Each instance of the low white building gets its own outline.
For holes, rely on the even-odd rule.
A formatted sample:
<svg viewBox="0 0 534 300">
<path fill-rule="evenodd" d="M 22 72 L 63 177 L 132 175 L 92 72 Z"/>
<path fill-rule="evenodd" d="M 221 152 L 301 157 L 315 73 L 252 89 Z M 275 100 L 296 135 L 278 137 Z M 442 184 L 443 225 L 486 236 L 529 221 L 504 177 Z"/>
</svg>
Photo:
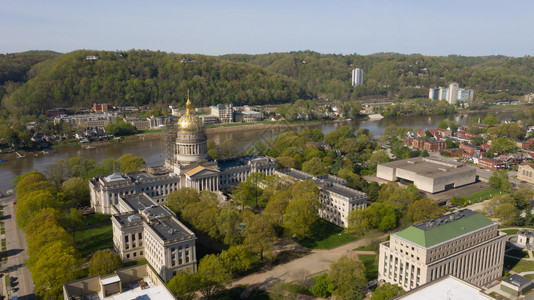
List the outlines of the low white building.
<svg viewBox="0 0 534 300">
<path fill-rule="evenodd" d="M 63 300 L 84 299 L 98 300 L 141 299 L 173 300 L 176 299 L 166 286 L 159 276 L 146 264 L 142 264 L 124 268 L 117 270 L 113 273 L 102 276 L 94 276 L 80 279 L 63 284 Z"/>
<path fill-rule="evenodd" d="M 413 158 L 401 160 L 378 164 L 377 169 L 377 177 L 383 179 L 391 181 L 400 181 L 407 184 L 412 183 L 419 189 L 431 193 L 435 193 L 476 182 L 476 168 L 460 163 L 452 161 L 433 158 L 429 158 L 417 157 Z"/>
</svg>

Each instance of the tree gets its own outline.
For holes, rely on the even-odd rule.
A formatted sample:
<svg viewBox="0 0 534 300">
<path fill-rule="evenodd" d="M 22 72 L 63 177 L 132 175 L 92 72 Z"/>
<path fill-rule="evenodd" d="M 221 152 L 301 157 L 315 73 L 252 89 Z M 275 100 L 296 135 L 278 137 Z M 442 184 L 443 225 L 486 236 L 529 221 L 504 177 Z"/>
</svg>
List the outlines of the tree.
<svg viewBox="0 0 534 300">
<path fill-rule="evenodd" d="M 188 269 L 185 271 L 181 270 L 169 281 L 168 286 L 169 290 L 175 295 L 177 299 L 189 300 L 193 300 L 195 297 L 195 291 L 199 288 L 198 284 L 199 280 L 199 276 L 196 274 L 191 274 Z"/>
<path fill-rule="evenodd" d="M 240 155 L 240 153 L 237 148 L 236 144 L 232 139 L 228 139 L 224 141 L 223 142 L 223 143 L 219 145 L 218 150 L 218 155 L 220 159 L 227 159 L 235 157 Z"/>
<path fill-rule="evenodd" d="M 503 194 L 505 195 L 497 195 L 492 198 L 488 201 L 484 201 L 483 209 L 484 213 L 491 217 L 499 218 L 502 217 L 502 213 L 504 210 L 503 211 L 499 211 L 499 206 L 506 204 L 510 204 L 511 206 L 515 208 L 515 203 L 516 205 L 515 199 L 511 196 L 507 194 Z"/>
<path fill-rule="evenodd" d="M 286 209 L 289 203 L 288 199 L 290 199 L 290 192 L 285 190 L 277 190 L 271 197 L 267 204 L 263 214 L 268 218 L 270 222 L 276 225 L 282 225 Z"/>
<path fill-rule="evenodd" d="M 517 147 L 515 143 L 512 139 L 504 137 L 500 137 L 493 139 L 491 142 L 492 151 L 494 151 L 500 154 L 510 153 L 515 151 Z"/>
<path fill-rule="evenodd" d="M 275 232 L 270 222 L 264 217 L 260 215 L 255 215 L 248 220 L 244 232 L 243 230 L 244 240 L 243 245 L 252 252 L 260 254 L 260 260 L 263 260 L 264 255 L 270 256 L 270 252 L 273 247 L 273 245 L 277 240 Z"/>
<path fill-rule="evenodd" d="M 499 219 L 500 224 L 505 225 L 511 225 L 517 220 L 519 216 L 518 211 L 515 206 L 511 203 L 505 203 L 498 205 L 495 209 L 494 213 L 494 217 L 500 218 Z"/>
<path fill-rule="evenodd" d="M 388 155 L 386 150 L 380 150 L 373 152 L 367 163 L 370 170 L 374 170 L 378 164 L 388 162 L 391 160 Z"/>
<path fill-rule="evenodd" d="M 201 294 L 206 298 L 209 299 L 213 296 L 215 292 L 221 289 L 230 282 L 231 276 L 229 272 L 225 269 L 223 263 L 220 258 L 216 255 L 207 255 L 200 260 L 198 268 L 198 283 Z"/>
<path fill-rule="evenodd" d="M 493 173 L 493 175 L 489 178 L 488 182 L 491 187 L 502 190 L 502 191 L 507 192 L 511 191 L 512 187 L 511 182 L 510 184 L 509 179 L 507 171 L 503 170 L 498 170 Z"/>
<path fill-rule="evenodd" d="M 35 216 L 44 208 L 54 208 L 58 206 L 58 202 L 52 193 L 46 190 L 42 191 L 38 190 L 27 194 L 17 202 L 17 208 L 16 212 L 17 216 L 17 223 L 19 227 L 24 228 L 31 220 Z"/>
<path fill-rule="evenodd" d="M 484 139 L 483 138 L 479 136 L 474 136 L 476 137 L 471 138 L 471 144 L 475 146 L 478 146 L 484 143 Z"/>
<path fill-rule="evenodd" d="M 83 216 L 81 211 L 75 208 L 71 208 L 68 212 L 64 217 L 62 222 L 63 226 L 73 234 L 73 238 L 74 242 L 76 241 L 75 237 L 76 229 L 77 229 L 83 225 Z"/>
<path fill-rule="evenodd" d="M 403 293 L 404 291 L 402 288 L 397 285 L 388 283 L 384 283 L 375 289 L 375 290 L 372 295 L 371 300 L 387 300 L 399 295 Z"/>
<path fill-rule="evenodd" d="M 64 200 L 67 202 L 69 207 L 77 207 L 88 206 L 90 201 L 90 195 L 89 186 L 86 180 L 79 177 L 74 177 L 62 183 L 61 190 L 64 196 Z"/>
<path fill-rule="evenodd" d="M 488 125 L 493 126 L 498 122 L 496 116 L 494 114 L 490 113 L 488 113 L 483 121 L 484 124 Z"/>
<path fill-rule="evenodd" d="M 224 251 L 221 251 L 220 258 L 225 268 L 229 273 L 234 274 L 240 274 L 247 271 L 251 268 L 251 263 L 249 257 L 249 252 L 242 244 L 237 246 L 233 246 Z"/>
<path fill-rule="evenodd" d="M 137 133 L 137 128 L 129 123 L 127 123 L 123 120 L 122 119 L 118 119 L 113 122 L 111 122 L 107 125 L 106 125 L 104 129 L 106 133 L 116 136 L 124 136 L 131 135 Z"/>
<path fill-rule="evenodd" d="M 352 259 L 347 256 L 341 256 L 338 260 L 330 265 L 330 269 L 328 274 L 329 290 L 334 296 L 347 299 L 353 290 L 360 287 L 360 282 L 366 283 L 365 274 L 365 268 L 361 261 L 357 261 Z"/>
<path fill-rule="evenodd" d="M 181 214 L 184 208 L 190 204 L 195 203 L 200 201 L 199 194 L 194 188 L 184 187 L 170 193 L 167 198 L 167 204 L 175 213 Z"/>
<path fill-rule="evenodd" d="M 328 274 L 325 273 L 325 274 L 318 276 L 317 275 L 314 279 L 314 284 L 311 289 L 311 291 L 313 295 L 318 297 L 327 298 L 330 296 L 329 287 Z"/>
<path fill-rule="evenodd" d="M 61 298 L 62 290 L 62 285 L 66 282 L 72 281 L 76 279 L 81 275 L 80 262 L 76 255 L 76 250 L 70 245 L 66 244 L 62 241 L 55 241 L 48 243 L 42 247 L 37 260 L 34 265 L 31 266 L 32 278 L 35 284 L 36 294 L 44 299 L 57 299 Z"/>
<path fill-rule="evenodd" d="M 19 178 L 15 178 L 16 184 L 15 190 L 18 198 L 20 199 L 25 197 L 25 195 L 35 191 L 48 191 L 54 193 L 56 189 L 51 183 L 49 183 L 44 175 L 37 171 L 33 171 L 23 175 Z"/>
<path fill-rule="evenodd" d="M 436 218 L 444 214 L 444 209 L 434 200 L 433 200 L 426 197 L 421 199 L 414 202 L 409 208 L 407 213 L 407 217 L 414 223 L 420 223 L 432 219 Z"/>
<path fill-rule="evenodd" d="M 242 242 L 242 237 L 240 233 L 238 228 L 242 221 L 239 211 L 234 208 L 222 208 L 216 220 L 219 233 L 219 237 L 225 244 L 230 245 L 236 245 Z"/>
<path fill-rule="evenodd" d="M 105 250 L 100 250 L 94 253 L 91 257 L 89 261 L 88 272 L 88 276 L 102 275 L 106 275 L 111 273 L 116 270 L 122 268 L 122 262 L 119 256 L 108 249 L 103 249 Z"/>
<path fill-rule="evenodd" d="M 303 171 L 312 175 L 318 176 L 325 175 L 328 173 L 323 163 L 321 158 L 317 157 L 314 157 L 308 161 L 304 162 L 302 165 L 302 169 Z"/>
<path fill-rule="evenodd" d="M 117 159 L 118 164 L 119 162 L 121 172 L 126 173 L 139 171 L 142 168 L 146 166 L 146 164 L 144 160 L 140 157 L 127 153 Z"/>
<path fill-rule="evenodd" d="M 255 192 L 255 187 L 251 184 L 248 182 L 242 182 L 237 185 L 235 189 L 233 190 L 232 195 L 235 201 L 241 205 L 242 209 L 244 209 L 244 206 L 250 201 L 248 200 L 254 199 L 256 193 Z"/>
<path fill-rule="evenodd" d="M 370 227 L 369 221 L 366 216 L 364 210 L 359 209 L 356 209 L 349 211 L 348 220 L 348 230 L 354 234 L 357 235 L 363 235 Z"/>
<path fill-rule="evenodd" d="M 534 197 L 534 191 L 529 184 L 520 184 L 519 188 L 513 195 L 514 199 L 516 200 L 517 208 L 521 210 L 527 208 Z"/>
</svg>

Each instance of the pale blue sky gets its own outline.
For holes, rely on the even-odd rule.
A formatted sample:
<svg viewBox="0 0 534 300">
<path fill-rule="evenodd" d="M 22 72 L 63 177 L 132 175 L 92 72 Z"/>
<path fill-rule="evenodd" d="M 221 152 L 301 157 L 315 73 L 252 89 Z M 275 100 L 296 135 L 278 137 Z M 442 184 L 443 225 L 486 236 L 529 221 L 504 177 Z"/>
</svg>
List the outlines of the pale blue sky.
<svg viewBox="0 0 534 300">
<path fill-rule="evenodd" d="M 381 52 L 417 53 L 428 55 L 481 55 L 500 54 L 512 56 L 534 55 L 534 1 L 519 0 L 483 1 L 432 0 L 306 1 L 230 0 L 208 1 L 74 1 L 46 1 L 0 0 L 0 53 L 19 52 L 29 50 L 50 50 L 65 52 L 80 49 L 113 50 L 144 49 L 181 53 L 196 53 L 214 55 L 233 53 L 253 53 L 284 52 L 309 49 L 323 53 L 366 54 Z"/>
</svg>

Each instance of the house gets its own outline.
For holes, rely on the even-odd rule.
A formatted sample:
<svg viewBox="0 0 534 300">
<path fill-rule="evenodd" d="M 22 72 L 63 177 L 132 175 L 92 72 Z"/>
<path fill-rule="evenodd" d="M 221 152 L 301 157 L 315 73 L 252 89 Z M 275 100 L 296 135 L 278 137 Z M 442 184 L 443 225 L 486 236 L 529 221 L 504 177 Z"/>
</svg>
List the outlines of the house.
<svg viewBox="0 0 534 300">
<path fill-rule="evenodd" d="M 470 154 L 474 154 L 476 150 L 475 146 L 468 144 L 460 143 L 459 148 L 463 150 L 465 152 Z"/>
<path fill-rule="evenodd" d="M 452 148 L 448 149 L 444 149 L 443 151 L 448 153 L 453 157 L 460 157 L 462 155 L 463 151 L 462 149 L 456 148 Z"/>
<path fill-rule="evenodd" d="M 489 158 L 482 158 L 482 157 L 478 159 L 478 164 L 480 167 L 494 171 L 502 169 L 507 169 L 508 165 L 505 161 Z"/>
</svg>

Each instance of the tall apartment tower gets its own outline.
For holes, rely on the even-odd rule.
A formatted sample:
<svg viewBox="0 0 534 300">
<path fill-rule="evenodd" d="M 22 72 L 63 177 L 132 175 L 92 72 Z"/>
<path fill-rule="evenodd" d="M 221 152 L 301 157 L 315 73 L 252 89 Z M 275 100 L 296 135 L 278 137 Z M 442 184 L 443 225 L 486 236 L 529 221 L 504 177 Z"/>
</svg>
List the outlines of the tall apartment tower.
<svg viewBox="0 0 534 300">
<path fill-rule="evenodd" d="M 439 98 L 440 88 L 430 88 L 429 91 L 429 99 L 434 100 L 440 100 Z"/>
<path fill-rule="evenodd" d="M 352 71 L 352 86 L 359 86 L 363 85 L 363 70 L 359 69 L 361 68 L 357 68 L 353 70 Z"/>
<path fill-rule="evenodd" d="M 432 220 L 411 226 L 390 236 L 390 241 L 385 242 L 380 245 L 378 277 L 379 283 L 387 282 L 398 285 L 407 291 L 448 275 L 452 275 L 477 286 L 482 286 L 502 276 L 506 238 L 506 234 L 498 232 L 498 223 L 492 221 L 481 214 L 470 210 L 465 209 Z"/>
<path fill-rule="evenodd" d="M 450 104 L 455 104 L 457 99 L 458 85 L 457 83 L 451 83 L 449 87 L 447 101 Z"/>
</svg>

